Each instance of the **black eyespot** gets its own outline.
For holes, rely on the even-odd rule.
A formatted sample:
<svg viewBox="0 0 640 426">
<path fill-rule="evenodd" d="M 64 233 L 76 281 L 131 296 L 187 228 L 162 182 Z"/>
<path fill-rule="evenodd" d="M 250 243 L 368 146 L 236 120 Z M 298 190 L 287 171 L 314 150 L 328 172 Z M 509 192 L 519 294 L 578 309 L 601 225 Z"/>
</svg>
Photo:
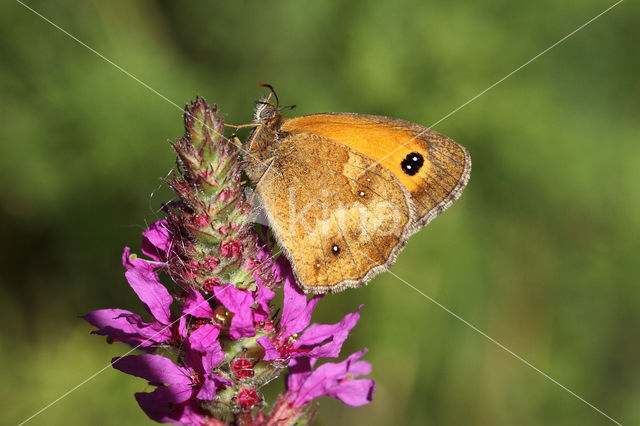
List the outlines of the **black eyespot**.
<svg viewBox="0 0 640 426">
<path fill-rule="evenodd" d="M 340 253 L 340 249 L 338 245 L 333 245 L 332 248 L 332 252 L 334 255 L 338 255 Z"/>
<path fill-rule="evenodd" d="M 404 160 L 402 160 L 401 165 L 402 170 L 407 174 L 411 176 L 416 175 L 424 163 L 424 158 L 420 153 L 412 152 L 406 156 Z"/>
</svg>

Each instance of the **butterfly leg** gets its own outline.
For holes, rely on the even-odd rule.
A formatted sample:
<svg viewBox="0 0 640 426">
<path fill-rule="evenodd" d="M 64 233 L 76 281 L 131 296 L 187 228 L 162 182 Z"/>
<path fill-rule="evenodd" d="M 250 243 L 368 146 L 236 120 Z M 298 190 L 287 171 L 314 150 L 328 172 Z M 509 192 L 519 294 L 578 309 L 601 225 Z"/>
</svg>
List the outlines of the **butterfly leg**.
<svg viewBox="0 0 640 426">
<path fill-rule="evenodd" d="M 234 125 L 226 123 L 224 123 L 225 128 L 226 127 L 230 127 L 235 129 L 248 128 L 258 127 L 261 124 L 257 123 L 250 123 L 239 125 Z"/>
<path fill-rule="evenodd" d="M 243 143 L 238 137 L 236 133 L 232 133 L 230 137 L 231 140 L 236 146 L 241 147 L 242 147 Z"/>
</svg>

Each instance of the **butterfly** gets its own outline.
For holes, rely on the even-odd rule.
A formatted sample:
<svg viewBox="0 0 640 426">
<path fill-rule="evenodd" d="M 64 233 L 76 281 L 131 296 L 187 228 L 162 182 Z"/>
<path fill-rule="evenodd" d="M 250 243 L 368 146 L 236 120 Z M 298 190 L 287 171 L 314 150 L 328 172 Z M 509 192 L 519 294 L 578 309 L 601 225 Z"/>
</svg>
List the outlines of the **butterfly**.
<svg viewBox="0 0 640 426">
<path fill-rule="evenodd" d="M 450 206 L 461 194 L 469 179 L 471 166 L 470 154 L 463 147 L 444 135 L 417 124 L 395 118 L 353 113 L 322 113 L 289 118 L 283 117 L 277 96 L 270 85 L 262 85 L 271 89 L 271 93 L 256 103 L 251 133 L 242 147 L 247 151 L 245 172 L 255 188 L 277 241 L 291 264 L 299 284 L 306 293 L 328 293 L 365 285 L 377 274 L 389 268 L 411 235 L 419 230 Z"/>
</svg>

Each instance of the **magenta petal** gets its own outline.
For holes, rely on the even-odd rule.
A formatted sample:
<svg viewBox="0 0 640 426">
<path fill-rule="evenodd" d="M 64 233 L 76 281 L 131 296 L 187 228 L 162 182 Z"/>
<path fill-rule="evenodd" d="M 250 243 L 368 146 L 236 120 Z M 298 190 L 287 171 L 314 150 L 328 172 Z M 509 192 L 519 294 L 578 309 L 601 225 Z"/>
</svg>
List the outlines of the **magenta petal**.
<svg viewBox="0 0 640 426">
<path fill-rule="evenodd" d="M 224 386 L 229 387 L 233 387 L 234 385 L 233 381 L 217 376 L 213 374 L 206 374 L 204 382 L 195 398 L 202 400 L 209 401 L 214 399 L 216 395 L 217 389 Z"/>
<path fill-rule="evenodd" d="M 358 379 L 354 380 L 347 380 L 334 386 L 327 391 L 327 396 L 339 399 L 344 403 L 350 406 L 359 406 L 364 405 L 372 401 L 375 390 L 375 381 L 368 379 Z"/>
<path fill-rule="evenodd" d="M 291 358 L 288 366 L 289 368 L 289 373 L 286 379 L 288 392 L 289 391 L 297 392 L 311 374 L 314 361 L 310 358 L 306 357 Z"/>
<path fill-rule="evenodd" d="M 305 378 L 303 383 L 297 388 L 293 385 L 299 385 L 300 379 L 295 382 L 287 381 L 290 388 L 288 392 L 293 395 L 295 406 L 300 406 L 321 396 L 328 396 L 337 398 L 350 405 L 361 405 L 371 401 L 376 384 L 371 380 L 359 380 L 354 384 L 345 384 L 351 381 L 361 372 L 370 371 L 369 363 L 358 359 L 367 351 L 366 349 L 353 354 L 340 363 L 325 363 L 319 367 Z M 304 358 L 296 361 L 304 366 Z M 304 371 L 300 377 L 304 377 Z"/>
<path fill-rule="evenodd" d="M 106 327 L 116 328 L 120 330 L 127 327 L 126 333 L 131 333 L 134 329 L 128 329 L 130 326 L 129 320 L 123 319 L 122 315 L 134 315 L 141 319 L 140 317 L 130 311 L 121 309 L 102 309 L 100 310 L 93 311 L 81 317 L 85 320 L 97 328 L 102 329 Z"/>
<path fill-rule="evenodd" d="M 259 322 L 266 321 L 269 316 L 269 302 L 274 298 L 276 293 L 263 285 L 259 282 L 257 282 L 256 300 L 258 305 L 254 311 L 254 321 Z"/>
<path fill-rule="evenodd" d="M 180 419 L 180 424 L 187 426 L 205 426 L 211 422 L 210 413 L 204 412 L 202 408 L 193 403 L 191 403 L 184 406 L 184 410 Z"/>
<path fill-rule="evenodd" d="M 178 333 L 182 338 L 186 338 L 187 336 L 187 320 L 188 320 L 187 316 L 183 314 L 183 315 L 180 316 L 178 328 Z"/>
<path fill-rule="evenodd" d="M 151 271 L 164 265 L 164 264 L 159 262 L 146 260 L 139 258 L 134 254 L 133 256 L 129 247 L 125 247 L 122 257 L 123 266 L 128 270 L 134 268 L 140 268 L 146 271 Z"/>
<path fill-rule="evenodd" d="M 157 261 L 162 261 L 166 260 L 168 251 L 171 243 L 171 236 L 168 227 L 167 220 L 161 220 L 150 225 L 143 233 L 143 240 L 141 249 L 144 254 Z"/>
<path fill-rule="evenodd" d="M 267 245 L 262 245 L 262 239 L 260 239 L 260 242 L 261 248 L 256 256 L 256 260 L 260 262 L 261 262 L 268 259 L 272 257 L 271 251 Z M 264 231 L 265 233 L 269 231 L 267 227 Z"/>
<path fill-rule="evenodd" d="M 230 337 L 235 340 L 241 337 L 249 337 L 255 335 L 255 330 L 253 324 L 253 317 L 251 308 L 254 303 L 252 292 L 236 289 L 233 285 L 229 284 L 223 287 L 215 287 L 214 292 L 215 296 L 228 310 L 234 314 L 232 319 L 230 329 Z"/>
<path fill-rule="evenodd" d="M 218 388 L 216 380 L 212 377 L 207 377 L 204 382 L 196 396 L 197 399 L 209 401 L 215 398 L 217 388 Z"/>
<path fill-rule="evenodd" d="M 152 271 L 146 271 L 141 268 L 135 267 L 126 271 L 125 276 L 133 290 L 147 307 L 153 316 L 160 322 L 166 325 L 171 323 L 170 315 L 171 317 L 170 306 L 173 299 L 165 287 L 160 283 L 156 274 Z"/>
<path fill-rule="evenodd" d="M 202 352 L 209 351 L 216 343 L 220 343 L 217 340 L 220 330 L 215 326 L 211 324 L 204 324 L 190 334 L 188 341 L 190 348 Z"/>
<path fill-rule="evenodd" d="M 224 358 L 225 354 L 222 350 L 220 343 L 217 339 L 219 333 L 219 329 L 211 324 L 206 324 L 192 332 L 187 341 L 187 350 L 185 354 L 185 363 L 193 368 L 201 374 L 207 374 L 214 367 L 220 363 Z"/>
<path fill-rule="evenodd" d="M 283 331 L 282 336 L 286 338 L 301 331 L 307 327 L 311 319 L 311 315 L 317 303 L 322 297 L 321 295 L 312 297 L 308 303 L 306 296 L 297 286 L 294 278 L 292 274 L 287 274 L 284 285 L 284 293 L 283 308 L 281 320 L 281 328 Z"/>
<path fill-rule="evenodd" d="M 272 267 L 272 272 L 274 276 L 275 281 L 280 282 L 288 276 L 292 276 L 293 275 L 291 267 L 289 262 L 285 255 L 280 255 L 274 263 Z"/>
<path fill-rule="evenodd" d="M 263 285 L 263 280 L 266 279 L 272 282 L 276 282 L 280 281 L 280 278 L 273 280 L 274 274 L 274 266 L 273 257 L 271 251 L 267 245 L 262 245 L 262 242 L 257 245 L 260 246 L 260 250 L 255 258 L 256 263 L 261 263 L 259 270 L 254 271 L 253 277 L 258 285 L 259 286 Z M 270 278 L 266 278 L 260 273 L 266 273 L 267 268 L 271 268 L 270 274 L 266 275 Z"/>
<path fill-rule="evenodd" d="M 263 358 L 264 361 L 270 361 L 280 359 L 282 358 L 281 354 L 278 351 L 273 345 L 269 336 L 264 336 L 255 340 L 265 349 L 265 355 Z"/>
<path fill-rule="evenodd" d="M 179 405 L 190 399 L 193 393 L 193 388 L 189 385 L 173 385 L 171 386 L 160 386 L 155 391 L 148 393 L 136 393 L 135 397 L 141 407 L 148 417 L 155 421 L 160 422 L 179 424 L 193 424 L 188 422 L 193 413 L 186 410 L 184 405 Z"/>
<path fill-rule="evenodd" d="M 186 302 L 183 308 L 183 314 L 186 314 L 200 318 L 212 318 L 214 314 L 212 310 L 208 301 L 204 299 L 201 293 L 194 289 L 190 288 L 188 291 L 188 297 Z"/>
<path fill-rule="evenodd" d="M 197 374 L 202 375 L 206 373 L 203 365 L 202 358 L 202 353 L 189 349 L 187 349 L 184 354 L 184 365 Z"/>
<path fill-rule="evenodd" d="M 117 369 L 124 372 L 147 380 L 151 383 L 156 385 L 163 384 L 191 384 L 190 372 L 186 369 L 175 364 L 169 359 L 163 356 L 154 354 L 143 354 L 141 355 L 132 355 L 121 357 L 116 357 L 112 359 L 112 366 Z"/>
<path fill-rule="evenodd" d="M 352 376 L 357 376 L 370 374 L 372 369 L 370 362 L 358 359 L 365 353 L 366 353 L 367 349 L 364 349 L 360 351 L 351 355 L 346 361 L 348 361 L 348 373 Z"/>
<path fill-rule="evenodd" d="M 325 345 L 313 347 L 306 355 L 314 358 L 337 357 L 352 328 L 356 325 L 360 317 L 359 312 L 363 305 L 360 305 L 357 311 L 347 315 L 339 322 L 333 325 L 319 324 L 313 324 L 302 334 L 296 342 L 296 348 L 309 347 L 327 342 Z"/>
<path fill-rule="evenodd" d="M 234 386 L 234 381 L 217 376 L 213 375 L 210 375 L 210 378 L 215 381 L 217 387 L 223 386 L 232 387 Z"/>
<path fill-rule="evenodd" d="M 107 335 L 118 341 L 126 343 L 132 346 L 148 347 L 157 343 L 162 343 L 170 340 L 172 336 L 168 327 L 157 322 L 145 323 L 140 316 L 127 310 L 117 309 L 104 309 L 91 312 L 81 318 L 99 329 L 91 334 Z"/>
<path fill-rule="evenodd" d="M 128 246 L 124 248 L 122 256 L 122 261 L 123 265 L 127 270 L 135 266 L 131 261 L 131 250 Z"/>
<path fill-rule="evenodd" d="M 205 371 L 209 371 L 221 363 L 225 356 L 225 353 L 222 349 L 220 343 L 216 341 L 207 352 L 204 353 L 202 359 L 202 364 Z"/>
</svg>

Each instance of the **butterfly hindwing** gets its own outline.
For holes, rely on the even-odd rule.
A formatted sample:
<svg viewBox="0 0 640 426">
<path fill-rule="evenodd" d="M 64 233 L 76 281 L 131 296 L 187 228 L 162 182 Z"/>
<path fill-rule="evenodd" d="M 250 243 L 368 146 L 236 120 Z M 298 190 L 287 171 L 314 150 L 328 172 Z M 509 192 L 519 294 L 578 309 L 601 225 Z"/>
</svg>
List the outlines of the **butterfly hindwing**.
<svg viewBox="0 0 640 426">
<path fill-rule="evenodd" d="M 272 162 L 256 188 L 275 234 L 291 262 L 299 281 L 307 291 L 318 293 L 340 290 L 365 284 L 374 275 L 389 266 L 408 237 L 417 218 L 410 201 L 410 195 L 393 173 L 363 154 L 333 139 L 317 135 L 286 133 L 279 142 Z"/>
</svg>

